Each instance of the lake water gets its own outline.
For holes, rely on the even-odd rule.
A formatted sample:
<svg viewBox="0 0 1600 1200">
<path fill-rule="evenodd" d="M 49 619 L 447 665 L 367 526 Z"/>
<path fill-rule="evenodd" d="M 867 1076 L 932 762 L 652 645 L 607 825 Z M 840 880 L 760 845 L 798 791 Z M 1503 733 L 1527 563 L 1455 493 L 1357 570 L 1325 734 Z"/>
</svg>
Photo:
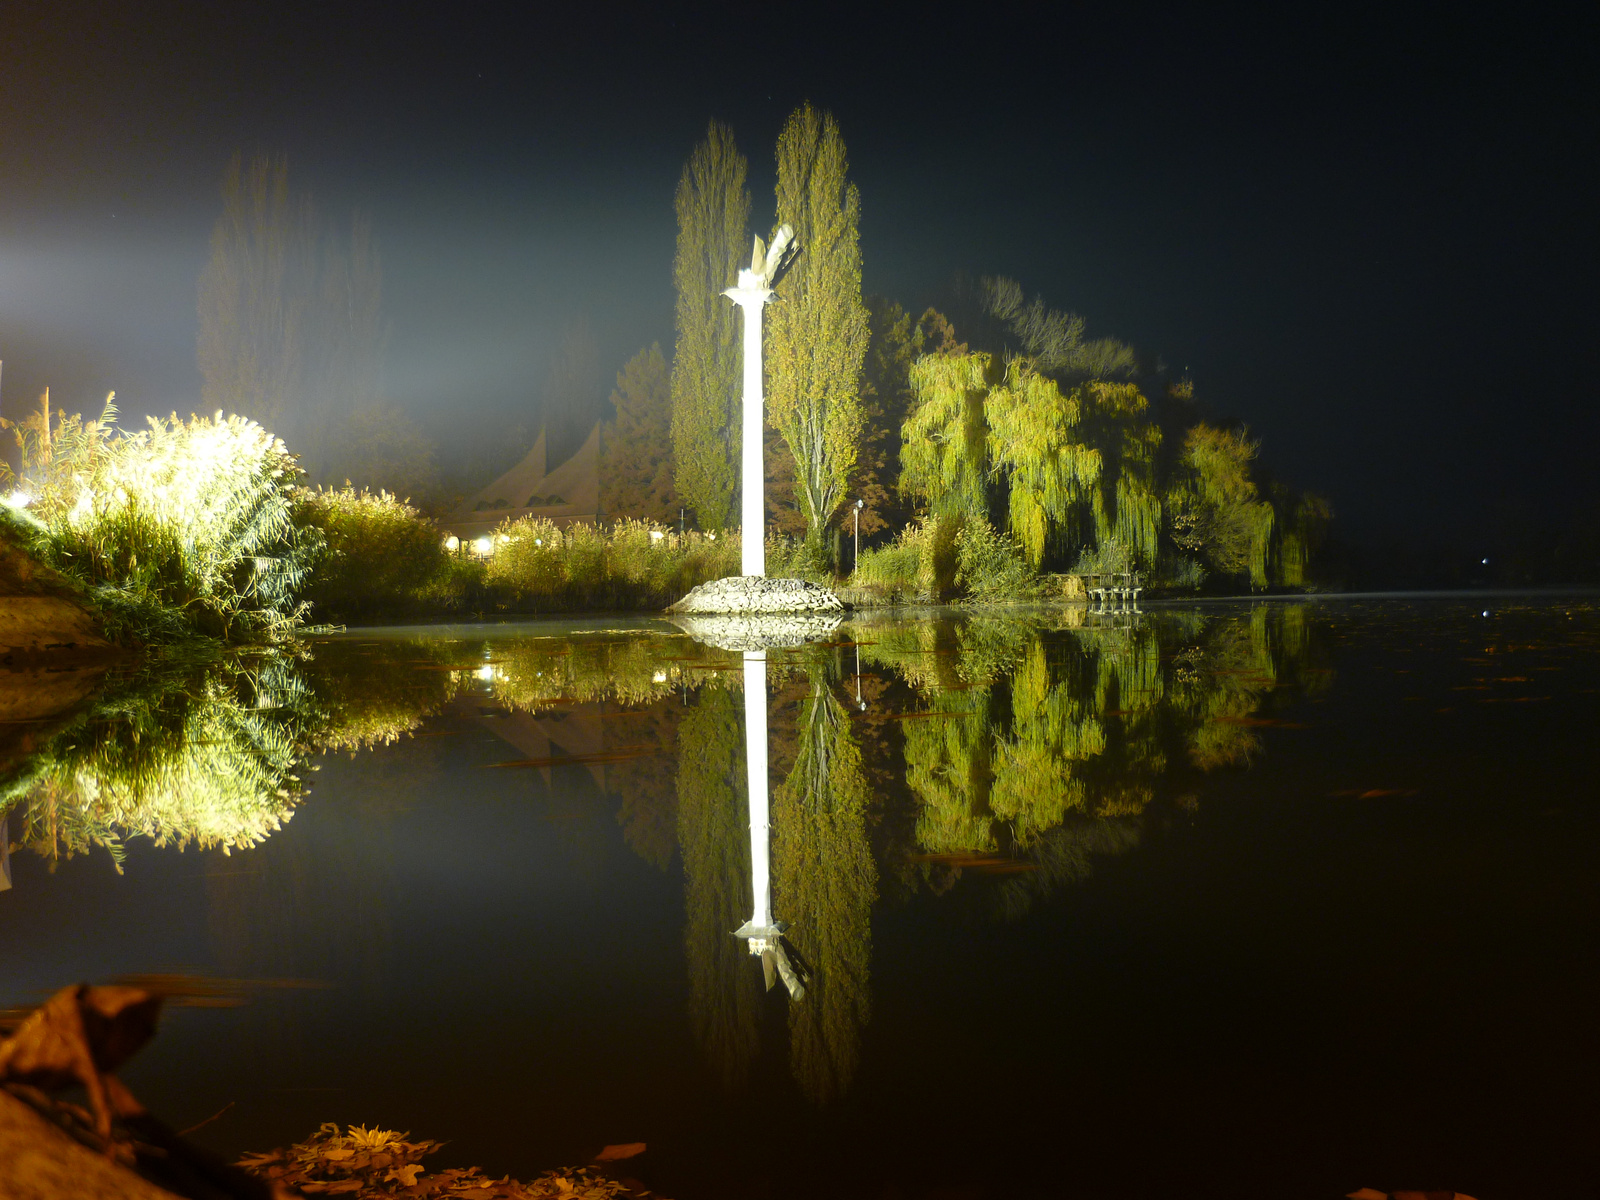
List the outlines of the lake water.
<svg viewBox="0 0 1600 1200">
<path fill-rule="evenodd" d="M 243 1004 L 169 1008 L 157 1040 L 121 1073 L 137 1096 L 179 1128 L 233 1105 L 195 1139 L 228 1154 L 298 1141 L 324 1121 L 376 1124 L 450 1142 L 437 1160 L 521 1175 L 590 1158 L 604 1142 L 648 1142 L 648 1183 L 669 1197 L 1338 1196 L 1361 1186 L 1459 1189 L 1481 1197 L 1596 1195 L 1599 1041 L 1600 608 L 1592 598 L 1471 597 L 1222 604 L 1118 614 L 861 615 L 811 645 L 765 653 L 769 829 L 749 829 L 746 658 L 646 618 L 362 631 L 308 640 L 301 655 L 157 666 L 112 678 L 68 718 L 39 722 L 9 760 L 10 889 L 0 893 L 0 1005 L 33 1003 L 66 982 L 155 974 L 202 976 Z M 752 916 L 763 865 L 782 942 L 734 937 Z"/>
</svg>

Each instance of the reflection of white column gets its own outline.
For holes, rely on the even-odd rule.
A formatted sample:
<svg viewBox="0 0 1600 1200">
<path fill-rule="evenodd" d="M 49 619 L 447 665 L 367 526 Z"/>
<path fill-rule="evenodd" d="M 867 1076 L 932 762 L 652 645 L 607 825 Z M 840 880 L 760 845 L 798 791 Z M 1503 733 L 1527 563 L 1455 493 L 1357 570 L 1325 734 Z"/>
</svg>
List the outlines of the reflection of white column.
<svg viewBox="0 0 1600 1200">
<path fill-rule="evenodd" d="M 9 816 L 0 816 L 0 891 L 9 890 L 12 886 L 12 878 L 9 857 Z"/>
<path fill-rule="evenodd" d="M 764 576 L 764 479 L 763 426 L 764 413 L 762 312 L 765 305 L 774 295 L 761 274 L 751 270 L 740 270 L 739 286 L 724 293 L 742 309 L 744 314 L 743 359 L 743 424 L 741 470 L 741 508 L 742 574 L 746 576 Z"/>
<path fill-rule="evenodd" d="M 770 831 L 767 756 L 767 728 L 766 655 L 764 651 L 744 651 L 744 677 L 749 821 L 753 910 L 749 925 L 753 930 L 766 931 L 772 928 L 770 874 Z M 760 952 L 753 944 L 752 953 Z"/>
</svg>

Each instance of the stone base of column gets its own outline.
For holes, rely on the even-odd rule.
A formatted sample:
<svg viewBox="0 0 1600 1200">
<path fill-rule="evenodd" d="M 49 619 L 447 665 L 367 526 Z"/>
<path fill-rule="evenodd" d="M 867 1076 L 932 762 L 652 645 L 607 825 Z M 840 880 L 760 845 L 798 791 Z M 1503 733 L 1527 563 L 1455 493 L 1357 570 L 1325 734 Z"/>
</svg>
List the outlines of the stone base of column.
<svg viewBox="0 0 1600 1200">
<path fill-rule="evenodd" d="M 845 610 L 843 603 L 829 590 L 803 580 L 754 576 L 735 576 L 708 582 L 697 587 L 665 611 L 675 614 L 842 614 Z"/>
</svg>

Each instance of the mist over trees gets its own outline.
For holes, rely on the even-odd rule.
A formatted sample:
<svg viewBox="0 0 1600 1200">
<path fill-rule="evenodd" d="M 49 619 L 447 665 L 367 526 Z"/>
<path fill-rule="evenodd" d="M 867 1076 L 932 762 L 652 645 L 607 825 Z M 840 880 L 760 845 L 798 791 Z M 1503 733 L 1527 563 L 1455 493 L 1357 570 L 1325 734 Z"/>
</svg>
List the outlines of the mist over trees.
<svg viewBox="0 0 1600 1200">
<path fill-rule="evenodd" d="M 615 416 L 602 426 L 600 472 L 602 510 L 608 517 L 653 520 L 667 525 L 678 519 L 679 500 L 674 481 L 674 461 L 671 434 L 671 374 L 658 342 L 638 352 L 618 373 L 611 400 Z"/>
<path fill-rule="evenodd" d="M 199 278 L 197 360 L 202 377 L 202 405 L 251 417 L 292 443 L 310 480 L 331 483 L 343 478 L 429 499 L 439 486 L 433 446 L 410 417 L 386 401 L 382 371 L 390 331 L 383 315 L 383 268 L 370 220 L 354 214 L 346 233 L 320 216 L 308 191 L 292 187 L 287 157 L 256 154 L 247 163 L 236 153 L 225 170 L 222 189 L 223 209 L 212 234 L 210 256 Z"/>
</svg>

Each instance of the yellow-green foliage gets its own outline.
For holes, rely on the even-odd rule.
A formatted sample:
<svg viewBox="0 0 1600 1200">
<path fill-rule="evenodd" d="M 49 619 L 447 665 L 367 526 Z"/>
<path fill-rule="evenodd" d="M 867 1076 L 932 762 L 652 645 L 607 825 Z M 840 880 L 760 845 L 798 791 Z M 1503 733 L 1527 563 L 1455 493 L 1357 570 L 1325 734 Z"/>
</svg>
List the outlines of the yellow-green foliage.
<svg viewBox="0 0 1600 1200">
<path fill-rule="evenodd" d="M 387 492 L 349 488 L 302 490 L 295 495 L 294 517 L 299 526 L 318 530 L 325 548 L 305 584 L 303 596 L 311 602 L 313 616 L 325 620 L 345 620 L 357 615 L 385 612 L 414 605 L 425 588 L 447 570 L 448 559 L 437 528 L 414 508 Z"/>
<path fill-rule="evenodd" d="M 744 739 L 733 694 L 721 686 L 708 686 L 680 725 L 677 786 L 679 846 L 685 877 L 685 941 L 690 977 L 689 1010 L 696 1038 L 727 1086 L 736 1088 L 744 1081 L 759 1050 L 760 976 L 743 943 L 729 934 L 750 916 L 748 823 L 744 762 Z"/>
<path fill-rule="evenodd" d="M 20 816 L 20 842 L 53 860 L 104 846 L 120 864 L 125 839 L 146 836 L 159 846 L 233 849 L 257 845 L 289 818 L 303 791 L 297 767 L 312 706 L 310 693 L 290 661 L 274 657 L 248 663 L 225 659 L 195 667 L 157 668 L 105 693 L 80 718 L 50 739 L 0 791 L 0 812 Z"/>
<path fill-rule="evenodd" d="M 853 585 L 873 589 L 888 601 L 930 603 L 942 600 L 954 591 L 959 567 L 958 537 L 965 524 L 965 518 L 954 513 L 932 516 L 906 527 L 890 545 L 863 551 L 851 581 Z"/>
<path fill-rule="evenodd" d="M 1253 587 L 1267 586 L 1268 557 L 1274 525 L 1273 507 L 1261 498 L 1249 470 L 1259 448 L 1244 431 L 1218 428 L 1199 422 L 1187 432 L 1181 462 L 1181 472 L 1168 492 L 1168 509 L 1174 516 L 1174 540 L 1185 550 L 1202 554 L 1219 572 L 1237 574 L 1248 570 Z"/>
<path fill-rule="evenodd" d="M 674 602 L 700 583 L 738 573 L 741 547 L 737 535 L 714 536 L 695 532 L 679 535 L 647 522 L 623 521 L 608 531 L 580 523 L 562 530 L 544 518 L 524 518 L 501 527 L 493 533 L 494 551 L 486 566 L 486 583 L 500 593 L 507 608 L 546 610 L 660 608 Z"/>
<path fill-rule="evenodd" d="M 736 283 L 736 272 L 749 250 L 747 227 L 751 199 L 745 185 L 747 166 L 728 127 L 712 121 L 705 140 L 697 145 L 685 166 L 674 197 L 679 232 L 672 274 L 676 291 L 676 341 L 671 374 L 671 427 L 676 489 L 704 528 L 721 531 L 733 522 L 738 491 L 740 420 L 740 365 L 739 314 L 721 293 Z"/>
<path fill-rule="evenodd" d="M 1086 792 L 1082 781 L 1077 777 L 1076 764 L 1105 751 L 1105 734 L 1091 707 L 1075 697 L 1068 683 L 1053 683 L 1042 640 L 1035 636 L 1027 654 L 1011 678 L 1012 716 L 1011 737 L 997 740 L 994 786 L 989 799 L 994 816 L 1010 823 L 1015 841 L 1024 846 L 1063 821 L 1069 811 L 1084 809 Z"/>
<path fill-rule="evenodd" d="M 985 407 L 990 426 L 990 450 L 996 470 L 1009 478 L 1009 526 L 1035 570 L 1041 565 L 1051 530 L 1070 530 L 1075 508 L 1086 498 L 1099 493 L 1092 491 L 1101 474 L 1101 452 L 1085 444 L 1079 429 L 1083 404 L 1077 389 L 1064 395 L 1055 381 L 1037 372 L 1026 360 L 1013 360 L 1006 368 L 1004 380 L 990 389 Z"/>
<path fill-rule="evenodd" d="M 979 603 L 995 603 L 1026 599 L 1038 595 L 1039 583 L 1035 570 L 1026 560 L 1010 534 L 996 532 L 986 519 L 978 517 L 965 522 L 955 540 L 957 564 L 955 583 L 966 596 Z"/>
<path fill-rule="evenodd" d="M 685 636 L 654 636 L 602 638 L 529 637 L 498 644 L 493 649 L 493 663 L 474 669 L 486 672 L 496 698 L 513 707 L 536 711 L 558 700 L 600 701 L 615 700 L 630 705 L 651 703 L 667 696 L 683 686 L 699 686 L 711 672 L 689 670 L 683 660 L 701 648 Z M 736 660 L 726 652 L 704 651 L 704 661 L 726 666 Z"/>
<path fill-rule="evenodd" d="M 88 422 L 59 414 L 52 429 L 47 405 L 15 431 L 24 456 L 17 484 L 32 496 L 31 512 L 47 527 L 38 551 L 52 565 L 96 589 L 113 625 L 129 635 L 147 637 L 181 628 L 228 638 L 284 635 L 300 623 L 305 608 L 294 599 L 315 549 L 292 521 L 291 498 L 298 470 L 282 442 L 254 422 L 238 417 L 150 420 L 146 429 L 121 434 L 110 427 L 116 411 L 109 399 L 99 420 Z"/>
<path fill-rule="evenodd" d="M 994 730 L 991 715 L 993 701 L 987 688 L 930 696 L 930 711 L 952 714 L 904 722 L 904 749 L 907 785 L 920 804 L 916 825 L 916 840 L 921 849 L 933 855 L 991 851 L 995 845 L 988 799 L 993 781 Z"/>
<path fill-rule="evenodd" d="M 1099 487 L 1092 494 L 1096 536 L 1101 543 L 1114 538 L 1132 550 L 1136 564 L 1147 569 L 1155 565 L 1163 511 L 1156 477 L 1156 459 L 1162 442 L 1161 429 L 1148 418 L 1148 401 L 1135 384 L 1091 381 L 1075 389 L 1082 398 L 1087 436 L 1102 448 L 1104 466 Z"/>
<path fill-rule="evenodd" d="M 860 1032 L 870 1016 L 871 909 L 877 895 L 877 872 L 867 839 L 865 819 L 869 793 L 862 769 L 860 750 L 850 732 L 849 718 L 821 667 L 812 668 L 811 693 L 801 707 L 799 749 L 795 765 L 773 800 L 773 877 L 775 910 L 790 923 L 789 936 L 813 971 L 804 1001 L 789 1007 L 791 1065 L 802 1091 L 816 1104 L 836 1099 L 847 1089 L 859 1061 Z"/>
<path fill-rule="evenodd" d="M 862 301 L 858 190 L 846 180 L 848 157 L 834 116 L 819 112 L 807 102 L 789 116 L 777 143 L 776 221 L 791 226 L 801 253 L 777 287 L 778 302 L 766 309 L 767 414 L 795 457 L 795 500 L 807 523 L 807 540 L 820 547 L 823 530 L 835 513 L 856 462 L 863 420 L 859 388 L 869 335 L 867 309 Z"/>
<path fill-rule="evenodd" d="M 900 487 L 906 494 L 917 497 L 935 514 L 963 515 L 987 511 L 988 423 L 985 405 L 995 366 L 992 356 L 980 353 L 924 355 L 909 369 L 913 399 L 902 437 Z"/>
</svg>

